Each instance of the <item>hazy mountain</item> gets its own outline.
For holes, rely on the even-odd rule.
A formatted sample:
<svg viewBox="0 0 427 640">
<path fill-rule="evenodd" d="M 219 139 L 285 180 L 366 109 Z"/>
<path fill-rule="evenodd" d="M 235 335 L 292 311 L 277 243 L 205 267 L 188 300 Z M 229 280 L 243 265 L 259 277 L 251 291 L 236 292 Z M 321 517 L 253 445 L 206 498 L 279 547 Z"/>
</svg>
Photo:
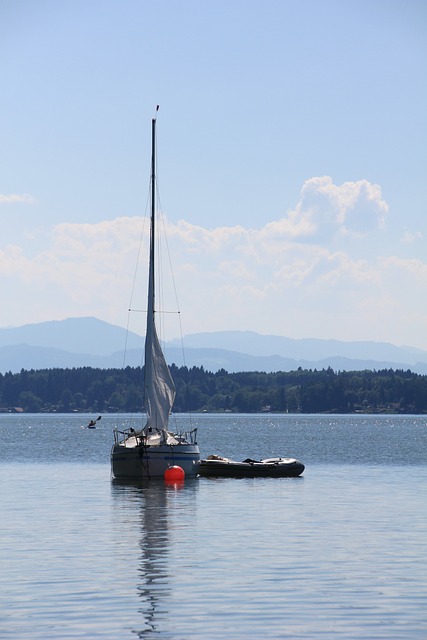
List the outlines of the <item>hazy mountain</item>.
<svg viewBox="0 0 427 640">
<path fill-rule="evenodd" d="M 60 321 L 50 321 L 34 324 L 29 324 L 18 327 L 0 329 L 0 347 L 6 346 L 27 344 L 32 346 L 53 348 L 75 353 L 101 355 L 107 356 L 116 351 L 123 349 L 125 342 L 125 331 L 122 327 L 116 326 L 92 317 L 82 317 L 80 318 L 70 318 Z M 129 333 L 127 344 L 129 348 L 143 348 L 143 338 L 135 333 Z"/>
<path fill-rule="evenodd" d="M 427 363 L 427 352 L 411 347 L 398 347 L 389 343 L 366 341 L 345 342 L 336 340 L 314 339 L 293 339 L 285 337 L 270 335 L 263 335 L 248 331 L 229 331 L 231 332 L 199 333 L 186 336 L 185 341 L 186 347 L 197 348 L 207 347 L 236 351 L 256 356 L 275 355 L 292 359 L 316 361 L 326 358 L 335 357 L 361 359 L 415 363 L 419 361 Z"/>
<path fill-rule="evenodd" d="M 201 333 L 185 336 L 185 362 L 180 341 L 171 341 L 165 345 L 165 352 L 168 362 L 181 366 L 203 366 L 206 370 L 216 371 L 222 368 L 230 372 L 243 371 L 289 371 L 299 367 L 319 370 L 331 366 L 334 370 L 393 369 L 409 369 L 418 373 L 427 374 L 427 352 L 419 349 L 376 342 L 344 342 L 336 340 L 303 339 L 297 340 L 284 337 L 262 335 L 252 332 L 232 332 Z M 21 327 L 0 329 L 0 372 L 18 372 L 22 369 L 67 368 L 86 366 L 105 368 L 117 368 L 123 366 L 123 350 L 126 340 L 126 330 L 94 318 L 72 318 L 64 320 L 25 325 Z M 126 364 L 133 367 L 141 364 L 143 337 L 131 332 L 127 338 Z"/>
</svg>

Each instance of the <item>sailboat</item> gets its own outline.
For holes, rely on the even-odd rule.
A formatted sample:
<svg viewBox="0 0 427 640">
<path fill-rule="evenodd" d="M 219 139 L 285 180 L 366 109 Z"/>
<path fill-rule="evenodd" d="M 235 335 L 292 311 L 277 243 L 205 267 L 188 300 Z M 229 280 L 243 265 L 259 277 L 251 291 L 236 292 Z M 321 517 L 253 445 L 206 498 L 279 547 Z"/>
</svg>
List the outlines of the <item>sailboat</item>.
<svg viewBox="0 0 427 640">
<path fill-rule="evenodd" d="M 152 142 L 151 165 L 151 205 L 148 285 L 148 298 L 144 360 L 144 406 L 147 418 L 144 427 L 136 430 L 132 428 L 119 431 L 117 427 L 114 431 L 114 443 L 111 450 L 111 463 L 112 475 L 117 479 L 147 479 L 163 477 L 167 469 L 175 465 L 182 468 L 186 477 L 195 477 L 198 473 L 200 454 L 196 439 L 197 430 L 178 433 L 170 431 L 168 423 L 175 397 L 175 386 L 163 353 L 156 328 L 155 287 L 156 283 L 155 272 L 156 202 L 156 118 L 153 118 L 151 132 Z"/>
</svg>

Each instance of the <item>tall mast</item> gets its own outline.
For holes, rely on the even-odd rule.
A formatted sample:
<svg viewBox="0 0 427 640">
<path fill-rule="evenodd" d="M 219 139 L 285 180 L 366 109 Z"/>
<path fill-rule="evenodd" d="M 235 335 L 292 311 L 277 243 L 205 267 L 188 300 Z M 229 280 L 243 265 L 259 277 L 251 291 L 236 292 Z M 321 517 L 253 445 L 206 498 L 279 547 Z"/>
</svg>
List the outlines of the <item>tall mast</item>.
<svg viewBox="0 0 427 640">
<path fill-rule="evenodd" d="M 150 295 L 149 304 L 149 313 L 154 314 L 154 300 L 155 294 L 154 271 L 155 235 L 155 210 L 156 198 L 155 199 L 156 182 L 156 118 L 152 118 L 152 146 L 151 169 L 151 208 L 150 241 L 150 259 L 149 282 L 149 291 Z"/>
<path fill-rule="evenodd" d="M 147 434 L 151 428 L 166 431 L 168 420 L 175 397 L 175 386 L 163 354 L 157 334 L 155 324 L 155 283 L 154 270 L 155 238 L 156 172 L 155 145 L 156 119 L 152 118 L 152 147 L 151 170 L 151 216 L 150 239 L 150 251 L 148 285 L 148 296 L 147 319 L 145 346 L 144 404 L 147 414 L 147 422 L 144 429 Z"/>
</svg>

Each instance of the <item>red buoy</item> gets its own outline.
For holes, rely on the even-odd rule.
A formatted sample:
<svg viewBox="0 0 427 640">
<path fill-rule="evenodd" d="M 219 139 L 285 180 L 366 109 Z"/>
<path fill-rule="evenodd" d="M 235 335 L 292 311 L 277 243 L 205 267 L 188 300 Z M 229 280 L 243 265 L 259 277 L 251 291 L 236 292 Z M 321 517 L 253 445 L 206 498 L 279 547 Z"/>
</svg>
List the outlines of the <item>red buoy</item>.
<svg viewBox="0 0 427 640">
<path fill-rule="evenodd" d="M 164 477 L 165 481 L 173 483 L 180 482 L 184 481 L 185 475 L 185 471 L 179 466 L 175 465 L 168 468 L 164 473 Z"/>
</svg>

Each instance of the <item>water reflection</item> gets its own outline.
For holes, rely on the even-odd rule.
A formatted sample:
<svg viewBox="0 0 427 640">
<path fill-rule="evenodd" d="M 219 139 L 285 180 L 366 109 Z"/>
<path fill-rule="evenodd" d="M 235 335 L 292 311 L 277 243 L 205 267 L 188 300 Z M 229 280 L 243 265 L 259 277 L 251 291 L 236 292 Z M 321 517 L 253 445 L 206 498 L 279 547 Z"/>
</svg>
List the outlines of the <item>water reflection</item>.
<svg viewBox="0 0 427 640">
<path fill-rule="evenodd" d="M 166 483 L 162 480 L 133 482 L 112 480 L 112 492 L 116 506 L 136 515 L 134 522 L 133 533 L 138 535 L 139 557 L 137 592 L 141 602 L 138 612 L 145 618 L 142 630 L 131 629 L 140 639 L 151 634 L 159 634 L 167 623 L 169 614 L 169 604 L 175 584 L 176 576 L 173 572 L 173 553 L 177 553 L 174 535 L 177 527 L 181 530 L 193 522 L 196 505 L 195 499 L 199 483 L 198 479 L 189 479 L 179 483 Z"/>
</svg>

